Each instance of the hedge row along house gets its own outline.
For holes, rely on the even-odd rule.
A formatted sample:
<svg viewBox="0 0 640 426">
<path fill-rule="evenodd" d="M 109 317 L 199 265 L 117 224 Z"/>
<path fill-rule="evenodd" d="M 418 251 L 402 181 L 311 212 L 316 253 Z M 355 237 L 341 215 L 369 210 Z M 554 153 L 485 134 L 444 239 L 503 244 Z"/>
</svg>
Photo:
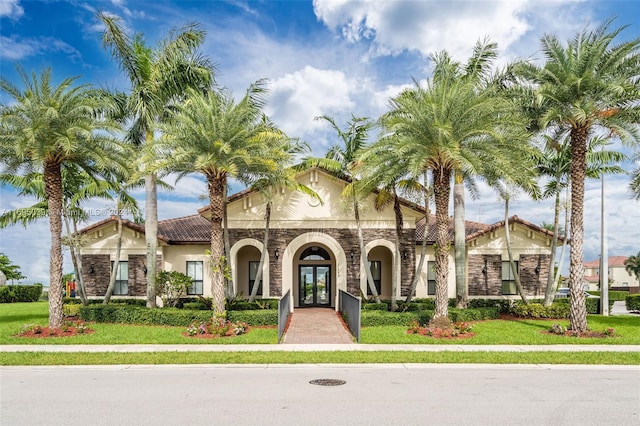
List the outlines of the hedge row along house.
<svg viewBox="0 0 640 426">
<path fill-rule="evenodd" d="M 273 202 L 268 246 L 258 296 L 265 298 L 280 297 L 291 289 L 291 307 L 299 308 L 311 306 L 337 308 L 338 291 L 343 290 L 357 296 L 370 294 L 360 256 L 356 226 L 349 205 L 341 195 L 348 182 L 319 168 L 312 168 L 298 175 L 298 181 L 313 189 L 323 201 L 295 191 L 281 191 Z M 434 255 L 435 219 L 431 218 L 426 230 L 423 207 L 402 199 L 403 231 L 397 260 L 395 253 L 395 218 L 392 205 L 381 211 L 374 209 L 373 196 L 361 203 L 360 216 L 368 262 L 381 299 L 391 299 L 393 273 L 398 274 L 397 298 L 407 297 L 415 273 L 420 274 L 415 297 L 433 297 L 435 290 Z M 204 207 L 194 215 L 159 221 L 157 263 L 159 270 L 175 270 L 189 275 L 194 281 L 187 294 L 212 297 L 207 250 L 210 244 L 209 207 Z M 518 299 L 514 279 L 508 264 L 504 221 L 493 224 L 466 221 L 466 253 L 468 298 Z M 228 223 L 231 247 L 229 257 L 235 295 L 248 296 L 256 276 L 262 249 L 265 225 L 265 203 L 258 191 L 246 190 L 228 197 Z M 513 215 L 509 220 L 512 250 L 526 296 L 543 298 L 548 273 L 552 233 Z M 116 261 L 117 219 L 111 217 L 82 229 L 86 242 L 82 250 L 84 280 L 89 297 L 103 297 L 107 289 L 112 262 Z M 119 266 L 114 297 L 144 297 L 146 293 L 146 253 L 144 226 L 125 220 Z M 448 297 L 455 298 L 454 250 L 450 248 Z M 416 271 L 420 255 L 424 232 L 428 232 L 427 258 L 421 271 Z M 395 262 L 402 262 L 402 268 L 394 268 Z M 451 221 L 450 234 L 453 241 L 453 225 Z"/>
</svg>

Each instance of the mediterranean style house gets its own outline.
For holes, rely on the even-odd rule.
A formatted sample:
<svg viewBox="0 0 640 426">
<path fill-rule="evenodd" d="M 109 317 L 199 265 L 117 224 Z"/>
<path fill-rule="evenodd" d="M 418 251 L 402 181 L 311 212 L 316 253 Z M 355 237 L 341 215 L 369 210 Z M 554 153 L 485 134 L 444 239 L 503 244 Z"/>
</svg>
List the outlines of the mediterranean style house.
<svg viewBox="0 0 640 426">
<path fill-rule="evenodd" d="M 273 200 L 268 247 L 259 290 L 259 297 L 281 297 L 289 290 L 294 308 L 311 306 L 336 308 L 339 289 L 357 296 L 368 294 L 365 266 L 361 264 L 357 230 L 350 204 L 341 195 L 348 181 L 315 167 L 299 174 L 297 180 L 315 191 L 322 201 L 294 191 L 280 191 Z M 397 297 L 407 297 L 414 275 L 419 274 L 415 297 L 433 297 L 435 284 L 434 258 L 435 220 L 432 216 L 426 228 L 424 208 L 402 199 L 403 229 L 398 249 L 396 252 L 395 219 L 392 205 L 378 212 L 374 207 L 372 195 L 360 204 L 360 215 L 366 253 L 376 287 L 383 299 L 391 298 L 393 273 L 397 274 Z M 125 220 L 120 258 L 114 259 L 117 236 L 117 218 L 112 217 L 80 230 L 86 242 L 82 250 L 83 278 L 89 296 L 102 297 L 106 291 L 112 261 L 120 262 L 114 296 L 143 297 L 146 292 L 146 250 L 144 226 Z M 204 207 L 194 215 L 159 221 L 157 263 L 160 270 L 175 270 L 186 274 L 194 280 L 188 294 L 211 297 L 209 269 L 206 253 L 210 245 L 209 207 Z M 508 265 L 504 221 L 493 224 L 466 221 L 466 254 L 468 293 L 470 298 L 517 299 L 514 277 Z M 233 286 L 237 295 L 247 297 L 255 279 L 263 246 L 265 202 L 259 192 L 248 189 L 228 198 L 228 222 L 230 241 L 229 259 Z M 524 289 L 530 297 L 543 297 L 548 273 L 552 233 L 513 215 L 509 222 L 512 250 Z M 451 247 L 449 263 L 449 297 L 455 297 L 455 283 L 453 249 Z M 420 271 L 416 271 L 425 231 L 428 240 L 426 261 Z M 448 231 L 453 241 L 452 220 Z M 401 268 L 395 268 L 396 261 L 401 263 Z"/>
<path fill-rule="evenodd" d="M 628 257 L 625 256 L 612 256 L 608 258 L 608 279 L 610 284 L 610 288 L 616 290 L 625 290 L 631 293 L 640 293 L 640 281 L 632 274 L 626 270 L 624 263 Z M 585 272 L 585 290 L 600 290 L 600 258 L 592 261 L 584 262 Z"/>
</svg>

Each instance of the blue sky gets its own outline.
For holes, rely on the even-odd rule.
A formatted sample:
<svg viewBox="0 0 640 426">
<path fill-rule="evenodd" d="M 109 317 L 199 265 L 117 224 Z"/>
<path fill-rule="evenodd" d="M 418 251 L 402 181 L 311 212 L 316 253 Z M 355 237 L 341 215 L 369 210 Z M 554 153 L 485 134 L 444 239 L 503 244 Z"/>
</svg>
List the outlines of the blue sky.
<svg viewBox="0 0 640 426">
<path fill-rule="evenodd" d="M 217 65 L 217 82 L 240 96 L 253 81 L 267 77 L 270 83 L 270 97 L 266 112 L 287 134 L 305 139 L 316 155 L 322 155 L 335 139 L 327 125 L 312 119 L 319 115 L 332 115 L 341 126 L 353 115 L 376 118 L 387 109 L 387 100 L 415 80 L 427 79 L 430 69 L 429 54 L 446 49 L 457 59 L 466 60 L 476 40 L 488 36 L 500 46 L 500 65 L 517 58 L 540 60 L 539 40 L 544 33 L 554 33 L 563 41 L 586 27 L 596 25 L 607 18 L 616 17 L 615 25 L 629 25 L 619 40 L 640 37 L 640 1 L 551 1 L 529 0 L 463 1 L 150 1 L 42 1 L 0 0 L 0 72 L 3 78 L 19 83 L 15 67 L 17 63 L 29 72 L 51 67 L 55 82 L 70 76 L 80 76 L 79 82 L 126 90 L 128 84 L 101 44 L 101 28 L 94 15 L 99 9 L 120 16 L 130 31 L 143 33 L 150 44 L 157 42 L 171 29 L 189 22 L 199 22 L 208 34 L 202 49 Z M 640 250 L 639 203 L 631 200 L 627 190 L 628 176 L 607 177 L 607 195 L 610 255 L 630 255 Z M 28 280 L 47 282 L 49 238 L 47 224 L 44 220 L 24 230 L 21 226 L 0 230 L 0 250 L 21 267 Z M 205 203 L 197 197 L 207 192 L 204 183 L 196 176 L 183 179 L 172 192 L 160 194 L 160 219 L 192 214 Z M 586 184 L 585 211 L 585 260 L 593 260 L 599 255 L 600 215 L 600 183 L 592 180 Z M 478 200 L 468 198 L 467 219 L 491 223 L 502 219 L 503 208 L 493 191 L 481 185 Z M 511 213 L 534 223 L 551 222 L 553 217 L 552 202 L 536 203 L 522 196 L 511 204 Z M 0 210 L 29 205 L 31 200 L 18 198 L 12 189 L 0 187 Z M 97 201 L 88 207 L 94 214 L 93 221 L 104 219 L 110 205 Z M 65 258 L 65 271 L 71 270 L 68 254 Z M 628 163 L 623 165 L 628 170 L 635 166 Z M 0 94 L 1 102 L 11 101 Z"/>
</svg>

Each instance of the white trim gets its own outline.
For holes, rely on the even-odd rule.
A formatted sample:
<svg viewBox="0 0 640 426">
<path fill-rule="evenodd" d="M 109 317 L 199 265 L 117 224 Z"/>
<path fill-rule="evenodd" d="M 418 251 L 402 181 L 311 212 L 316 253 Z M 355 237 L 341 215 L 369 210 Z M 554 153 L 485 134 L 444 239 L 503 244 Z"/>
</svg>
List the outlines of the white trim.
<svg viewBox="0 0 640 426">
<path fill-rule="evenodd" d="M 237 255 L 240 250 L 245 247 L 250 246 L 254 247 L 262 253 L 263 249 L 263 243 L 254 238 L 246 238 L 238 241 L 230 248 L 230 265 L 234 289 L 234 293 L 237 293 Z M 267 250 L 262 272 L 263 274 L 262 284 L 263 282 L 263 292 L 262 297 L 268 296 L 270 294 L 269 255 Z"/>
<path fill-rule="evenodd" d="M 401 269 L 396 267 L 395 263 L 398 259 L 396 257 L 396 247 L 393 242 L 383 239 L 377 239 L 371 241 L 365 245 L 365 251 L 367 259 L 370 251 L 374 248 L 382 246 L 390 250 L 392 258 L 392 267 L 397 279 L 396 297 L 399 298 L 401 294 Z M 363 294 L 367 294 L 367 280 L 365 266 L 361 264 L 360 271 L 360 288 Z"/>
</svg>

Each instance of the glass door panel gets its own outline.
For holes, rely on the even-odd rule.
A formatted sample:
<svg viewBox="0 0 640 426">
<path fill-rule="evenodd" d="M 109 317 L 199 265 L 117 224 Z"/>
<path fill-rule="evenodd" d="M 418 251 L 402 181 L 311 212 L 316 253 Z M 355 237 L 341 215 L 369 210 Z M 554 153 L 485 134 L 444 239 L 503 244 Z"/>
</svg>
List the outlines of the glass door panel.
<svg viewBox="0 0 640 426">
<path fill-rule="evenodd" d="M 316 271 L 315 275 L 316 279 L 316 299 L 315 303 L 318 305 L 330 305 L 330 266 L 315 266 Z"/>
<path fill-rule="evenodd" d="M 331 306 L 331 268 L 329 265 L 325 266 L 320 265 L 304 266 L 299 266 L 299 307 L 312 306 Z"/>
<path fill-rule="evenodd" d="M 314 302 L 314 266 L 300 266 L 299 271 L 299 301 L 300 306 L 312 306 Z"/>
</svg>

